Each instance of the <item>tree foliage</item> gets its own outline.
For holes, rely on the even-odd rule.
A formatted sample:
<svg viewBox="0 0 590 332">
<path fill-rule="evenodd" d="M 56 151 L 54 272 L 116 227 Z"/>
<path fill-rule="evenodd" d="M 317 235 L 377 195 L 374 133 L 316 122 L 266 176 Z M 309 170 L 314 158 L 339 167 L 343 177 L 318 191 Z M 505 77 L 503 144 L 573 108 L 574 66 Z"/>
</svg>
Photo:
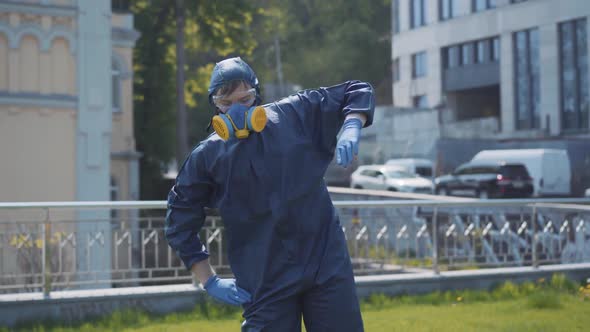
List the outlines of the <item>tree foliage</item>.
<svg viewBox="0 0 590 332">
<path fill-rule="evenodd" d="M 134 53 L 134 99 L 135 135 L 138 149 L 144 155 L 141 161 L 141 199 L 163 199 L 161 174 L 166 170 L 168 163 L 174 159 L 175 150 L 175 74 L 176 66 L 174 1 L 166 0 L 139 0 L 133 2 L 131 9 L 135 15 L 136 27 L 142 34 L 136 45 Z M 186 36 L 185 49 L 187 62 L 185 75 L 187 79 L 185 85 L 186 102 L 191 123 L 199 123 L 201 127 L 197 134 L 191 136 L 191 145 L 203 138 L 205 133 L 204 129 L 211 116 L 205 97 L 210 72 L 215 62 L 221 58 L 233 54 L 250 55 L 256 44 L 249 27 L 256 10 L 251 4 L 237 0 L 186 2 Z"/>
<path fill-rule="evenodd" d="M 390 0 L 357 1 L 353 0 L 255 0 L 251 1 L 225 0 L 221 1 L 185 1 L 186 11 L 185 50 L 186 54 L 185 91 L 189 122 L 189 146 L 193 146 L 207 135 L 205 130 L 213 113 L 207 99 L 207 90 L 210 74 L 215 62 L 230 56 L 241 56 L 252 65 L 262 83 L 277 82 L 274 37 L 280 38 L 281 58 L 285 81 L 305 87 L 325 86 L 351 79 L 366 80 L 378 89 L 377 102 L 383 104 L 391 101 L 390 40 Z M 134 52 L 134 93 L 135 135 L 138 149 L 144 155 L 141 161 L 141 199 L 163 199 L 169 184 L 162 185 L 161 176 L 166 166 L 175 157 L 175 74 L 176 66 L 174 0 L 138 0 L 132 2 L 131 8 L 135 16 L 135 24 L 141 35 Z"/>
<path fill-rule="evenodd" d="M 368 81 L 377 89 L 377 102 L 382 105 L 391 103 L 391 65 L 390 10 L 391 0 L 373 0 L 369 1 L 339 0 L 326 1 L 318 0 L 275 0 L 268 3 L 274 11 L 267 24 L 273 26 L 273 32 L 279 33 L 281 44 L 282 64 L 285 80 L 306 87 L 324 86 L 352 79 Z M 254 56 L 257 61 L 257 70 L 264 68 L 266 81 L 276 81 L 274 49 L 269 41 L 260 43 L 261 47 L 255 50 Z"/>
</svg>

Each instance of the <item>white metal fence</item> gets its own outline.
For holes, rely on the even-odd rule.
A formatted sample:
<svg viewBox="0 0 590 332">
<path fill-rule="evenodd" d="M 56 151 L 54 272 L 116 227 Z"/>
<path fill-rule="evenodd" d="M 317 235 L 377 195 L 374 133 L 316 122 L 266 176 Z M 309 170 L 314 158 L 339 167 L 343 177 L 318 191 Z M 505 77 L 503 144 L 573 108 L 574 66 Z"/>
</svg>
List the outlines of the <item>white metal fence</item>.
<svg viewBox="0 0 590 332">
<path fill-rule="evenodd" d="M 590 205 L 590 199 L 500 200 L 475 201 L 466 199 L 449 202 L 424 200 L 335 201 L 346 237 L 356 274 L 407 273 L 419 269 L 430 269 L 436 273 L 443 269 L 454 269 L 517 266 L 581 262 L 590 262 Z M 165 201 L 146 202 L 74 202 L 52 203 L 0 203 L 0 293 L 36 291 L 43 290 L 46 295 L 53 290 L 75 288 L 115 287 L 186 282 L 192 279 L 180 261 L 166 243 L 164 233 Z M 226 258 L 223 225 L 219 217 L 209 214 L 200 236 L 209 250 L 211 263 L 220 274 L 232 274 Z"/>
</svg>

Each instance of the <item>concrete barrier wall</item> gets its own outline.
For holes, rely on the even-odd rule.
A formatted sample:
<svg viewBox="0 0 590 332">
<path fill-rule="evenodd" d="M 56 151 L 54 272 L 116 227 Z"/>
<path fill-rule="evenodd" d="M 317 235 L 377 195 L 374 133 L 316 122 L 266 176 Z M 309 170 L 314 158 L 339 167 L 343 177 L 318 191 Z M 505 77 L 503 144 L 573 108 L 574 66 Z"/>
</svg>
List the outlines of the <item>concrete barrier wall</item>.
<svg viewBox="0 0 590 332">
<path fill-rule="evenodd" d="M 27 293 L 0 295 L 0 326 L 12 327 L 18 324 L 52 320 L 67 323 L 72 323 L 93 318 L 98 318 L 119 310 L 132 309 L 138 309 L 157 314 L 162 314 L 180 311 L 190 310 L 206 296 L 203 290 L 193 285 L 171 285 L 89 290 L 61 291 L 51 293 L 49 298 L 44 298 L 42 293 Z"/>
<path fill-rule="evenodd" d="M 28 323 L 36 321 L 53 320 L 69 323 L 100 317 L 118 310 L 129 309 L 142 309 L 155 314 L 162 314 L 179 311 L 190 310 L 206 296 L 203 290 L 193 285 L 169 285 L 163 286 L 138 287 L 92 290 L 63 291 L 51 293 L 49 298 L 44 298 L 41 293 L 28 293 L 0 295 L 0 326 L 12 327 L 20 323 Z M 394 295 L 406 294 L 411 295 L 450 290 L 473 289 L 487 290 L 506 281 L 518 283 L 529 281 L 536 281 L 540 278 L 550 279 L 555 273 L 563 273 L 572 281 L 584 281 L 590 278 L 590 263 L 544 266 L 537 269 L 529 267 L 503 268 L 478 270 L 443 272 L 439 275 L 428 272 L 373 276 L 360 276 L 355 278 L 359 297 L 363 298 L 375 293 Z"/>
<path fill-rule="evenodd" d="M 461 290 L 465 289 L 478 290 L 489 290 L 500 284 L 508 281 L 518 283 L 529 281 L 535 282 L 541 278 L 548 280 L 555 274 L 564 274 L 569 279 L 576 282 L 587 280 L 590 276 L 590 263 L 571 264 L 544 266 L 538 268 L 526 267 L 504 268 L 442 272 L 439 276 L 432 273 L 403 274 L 397 275 L 365 276 L 356 278 L 357 292 L 361 299 L 372 294 L 384 294 L 393 296 L 400 295 L 413 295 L 424 294 L 439 291 Z"/>
</svg>

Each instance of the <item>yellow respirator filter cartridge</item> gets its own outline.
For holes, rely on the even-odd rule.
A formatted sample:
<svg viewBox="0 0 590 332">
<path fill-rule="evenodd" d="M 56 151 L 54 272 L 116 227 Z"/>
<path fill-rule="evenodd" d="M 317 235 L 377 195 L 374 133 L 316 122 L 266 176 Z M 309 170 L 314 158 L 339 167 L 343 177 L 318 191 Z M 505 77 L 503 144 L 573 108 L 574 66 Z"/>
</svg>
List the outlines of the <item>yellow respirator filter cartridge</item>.
<svg viewBox="0 0 590 332">
<path fill-rule="evenodd" d="M 244 123 L 241 129 L 235 124 L 232 118 L 229 114 L 220 114 L 213 117 L 212 122 L 212 126 L 217 134 L 224 140 L 226 141 L 235 136 L 236 138 L 241 139 L 248 138 L 250 131 L 261 132 L 265 127 L 267 122 L 267 118 L 265 110 L 262 106 L 255 106 L 247 110 L 244 119 Z"/>
</svg>

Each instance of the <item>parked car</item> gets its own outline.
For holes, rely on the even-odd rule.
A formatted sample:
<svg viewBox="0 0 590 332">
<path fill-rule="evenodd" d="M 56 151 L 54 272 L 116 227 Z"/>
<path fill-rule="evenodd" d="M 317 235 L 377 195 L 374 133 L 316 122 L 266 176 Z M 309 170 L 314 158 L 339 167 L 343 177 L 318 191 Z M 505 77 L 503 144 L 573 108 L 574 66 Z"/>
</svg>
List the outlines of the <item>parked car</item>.
<svg viewBox="0 0 590 332">
<path fill-rule="evenodd" d="M 434 174 L 434 163 L 428 159 L 414 158 L 398 158 L 394 159 L 389 159 L 386 163 L 386 165 L 397 166 L 401 166 L 405 168 L 408 172 L 427 178 L 432 179 Z"/>
<path fill-rule="evenodd" d="M 429 194 L 433 193 L 434 186 L 432 181 L 408 172 L 403 167 L 383 165 L 365 165 L 358 168 L 351 176 L 351 188 L 364 189 L 372 189 L 383 190 Z"/>
<path fill-rule="evenodd" d="M 590 198 L 590 188 L 587 188 L 585 191 L 585 197 L 586 197 Z"/>
<path fill-rule="evenodd" d="M 479 152 L 472 158 L 472 162 L 495 162 L 518 163 L 525 165 L 529 173 L 534 179 L 534 191 L 533 196 L 569 196 L 571 193 L 571 174 L 570 161 L 566 150 L 556 149 L 508 149 L 504 150 L 484 150 Z"/>
<path fill-rule="evenodd" d="M 483 199 L 491 198 L 528 197 L 533 194 L 533 180 L 530 176 L 526 168 L 523 164 L 513 163 L 471 162 L 460 166 L 451 174 L 442 176 L 435 179 L 435 190 L 438 195 L 474 196 Z"/>
</svg>

